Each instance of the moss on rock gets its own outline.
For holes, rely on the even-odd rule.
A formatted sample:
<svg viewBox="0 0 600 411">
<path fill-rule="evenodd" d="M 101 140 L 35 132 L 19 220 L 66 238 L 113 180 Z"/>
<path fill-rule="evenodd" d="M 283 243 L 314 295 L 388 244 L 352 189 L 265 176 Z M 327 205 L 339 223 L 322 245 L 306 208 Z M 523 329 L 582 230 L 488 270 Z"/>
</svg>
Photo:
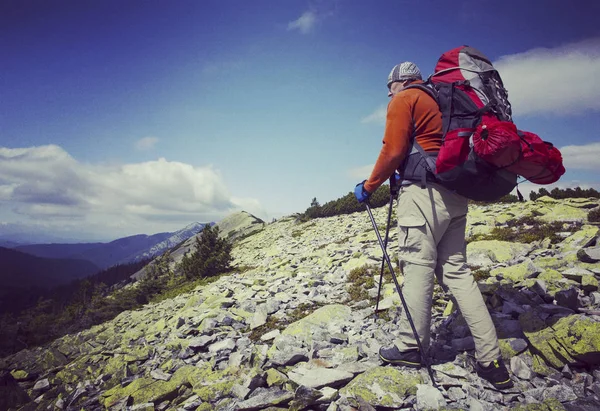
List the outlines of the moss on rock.
<svg viewBox="0 0 600 411">
<path fill-rule="evenodd" d="M 350 320 L 352 316 L 352 312 L 350 308 L 344 305 L 335 304 L 322 307 L 300 320 L 293 323 L 283 330 L 282 335 L 289 335 L 294 336 L 309 344 L 312 342 L 313 329 L 324 327 L 331 323 L 341 323 Z"/>
<path fill-rule="evenodd" d="M 574 365 L 581 363 L 592 365 L 600 364 L 600 323 L 579 315 L 573 315 L 559 319 L 552 327 L 550 327 L 531 332 L 524 331 L 531 344 L 550 366 L 560 370 L 566 364 Z"/>
<path fill-rule="evenodd" d="M 415 371 L 401 371 L 398 369 L 390 367 L 375 367 L 353 379 L 350 383 L 340 390 L 340 395 L 348 397 L 354 397 L 359 396 L 372 406 L 377 407 L 382 407 L 397 408 L 402 406 L 406 398 L 410 395 L 415 395 L 417 390 L 417 385 L 423 382 L 420 374 Z"/>
<path fill-rule="evenodd" d="M 105 407 L 109 408 L 120 400 L 129 396 L 133 399 L 133 404 L 141 404 L 150 402 L 159 403 L 166 400 L 170 400 L 176 397 L 179 389 L 182 385 L 186 385 L 190 386 L 192 383 L 201 372 L 201 368 L 188 365 L 177 370 L 169 381 L 158 381 L 147 377 L 139 378 L 135 380 L 125 387 L 117 386 L 102 393 L 103 402 Z"/>
<path fill-rule="evenodd" d="M 507 267 L 498 268 L 491 270 L 490 274 L 494 276 L 499 275 L 516 283 L 524 280 L 536 274 L 538 270 L 531 261 L 525 261 L 525 262 Z"/>
</svg>

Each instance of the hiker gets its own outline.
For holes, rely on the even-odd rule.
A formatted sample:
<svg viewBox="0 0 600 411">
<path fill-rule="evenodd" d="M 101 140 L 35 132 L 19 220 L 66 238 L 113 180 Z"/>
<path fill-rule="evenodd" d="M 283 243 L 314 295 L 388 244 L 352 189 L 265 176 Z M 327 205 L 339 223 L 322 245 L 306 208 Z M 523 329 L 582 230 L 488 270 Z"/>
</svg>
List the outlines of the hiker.
<svg viewBox="0 0 600 411">
<path fill-rule="evenodd" d="M 398 198 L 397 210 L 399 249 L 399 256 L 404 277 L 403 293 L 424 352 L 429 345 L 434 275 L 450 289 L 470 330 L 475 342 L 477 363 L 476 368 L 477 374 L 498 388 L 508 388 L 513 385 L 501 356 L 495 328 L 482 296 L 470 270 L 466 265 L 465 244 L 465 234 L 468 199 L 435 183 L 434 174 L 418 175 L 408 156 L 411 150 L 413 136 L 426 152 L 435 153 L 440 150 L 442 139 L 442 116 L 436 101 L 425 92 L 416 88 L 404 89 L 410 84 L 423 84 L 421 72 L 414 63 L 404 62 L 395 66 L 389 75 L 387 84 L 391 100 L 388 105 L 387 116 L 382 148 L 370 177 L 355 187 L 355 196 L 360 203 L 365 202 L 376 189 L 398 171 L 402 180 Z M 387 363 L 417 368 L 422 365 L 423 357 L 404 311 L 399 323 L 400 335 L 393 347 L 382 347 L 379 352 L 380 358 Z"/>
</svg>

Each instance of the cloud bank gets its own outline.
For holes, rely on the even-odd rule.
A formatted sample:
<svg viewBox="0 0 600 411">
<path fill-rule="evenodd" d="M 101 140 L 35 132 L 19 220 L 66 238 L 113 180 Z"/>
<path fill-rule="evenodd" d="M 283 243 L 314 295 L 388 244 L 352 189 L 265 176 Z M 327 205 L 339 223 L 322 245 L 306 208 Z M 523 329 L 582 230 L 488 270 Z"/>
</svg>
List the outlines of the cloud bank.
<svg viewBox="0 0 600 411">
<path fill-rule="evenodd" d="M 28 148 L 0 148 L 0 220 L 7 218 L 6 210 L 32 222 L 42 222 L 62 230 L 75 225 L 89 227 L 89 231 L 102 230 L 107 233 L 147 233 L 173 230 L 195 221 L 203 222 L 218 221 L 230 213 L 244 209 L 258 216 L 266 215 L 258 200 L 232 197 L 218 171 L 211 166 L 199 167 L 162 158 L 153 161 L 115 166 L 99 166 L 80 163 L 59 146 L 48 145 Z"/>
<path fill-rule="evenodd" d="M 493 64 L 498 70 L 509 93 L 509 97 L 515 113 L 520 115 L 537 114 L 545 114 L 572 115 L 584 110 L 600 111 L 600 81 L 596 80 L 600 77 L 600 38 L 595 38 L 554 48 L 537 48 L 521 53 L 502 57 Z"/>
<path fill-rule="evenodd" d="M 567 170 L 572 169 L 600 171 L 600 146 L 600 142 L 596 142 L 585 145 L 578 146 L 574 145 L 565 146 L 559 149 L 563 157 L 563 161 L 564 165 Z"/>
</svg>

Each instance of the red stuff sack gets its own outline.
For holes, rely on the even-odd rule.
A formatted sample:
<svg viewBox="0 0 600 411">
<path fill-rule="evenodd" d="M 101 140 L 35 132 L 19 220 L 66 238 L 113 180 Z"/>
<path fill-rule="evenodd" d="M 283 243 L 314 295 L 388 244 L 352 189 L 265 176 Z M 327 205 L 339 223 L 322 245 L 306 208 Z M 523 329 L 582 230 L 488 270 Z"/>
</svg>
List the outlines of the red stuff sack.
<svg viewBox="0 0 600 411">
<path fill-rule="evenodd" d="M 482 123 L 478 125 L 473 135 L 473 147 L 476 154 L 484 160 L 497 167 L 504 168 L 516 163 L 521 158 L 521 140 L 518 134 L 518 131 L 514 123 L 506 121 L 493 121 L 489 120 L 484 117 Z"/>
<path fill-rule="evenodd" d="M 536 184 L 550 184 L 556 182 L 565 173 L 565 169 L 563 165 L 562 156 L 559 150 L 550 143 L 544 141 L 537 135 L 533 133 L 519 130 L 519 134 L 521 141 L 522 157 L 514 164 L 508 167 L 507 170 L 519 175 Z"/>
</svg>

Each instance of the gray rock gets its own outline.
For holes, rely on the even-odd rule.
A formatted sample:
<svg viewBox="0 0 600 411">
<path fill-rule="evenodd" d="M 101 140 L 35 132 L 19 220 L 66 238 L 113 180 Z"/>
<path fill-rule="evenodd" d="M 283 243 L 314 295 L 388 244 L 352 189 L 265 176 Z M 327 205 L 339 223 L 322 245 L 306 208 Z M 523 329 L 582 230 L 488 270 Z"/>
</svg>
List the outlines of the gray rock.
<svg viewBox="0 0 600 411">
<path fill-rule="evenodd" d="M 596 411 L 600 409 L 600 402 L 598 399 L 590 398 L 586 398 L 584 399 L 580 399 L 563 404 L 566 410 L 567 411 Z"/>
<path fill-rule="evenodd" d="M 281 334 L 280 330 L 276 329 L 265 334 L 260 337 L 261 341 L 268 341 L 272 340 Z"/>
<path fill-rule="evenodd" d="M 567 290 L 558 291 L 555 295 L 556 303 L 562 307 L 566 307 L 574 311 L 576 311 L 578 307 L 578 297 L 579 293 L 578 293 L 577 289 L 572 287 Z"/>
<path fill-rule="evenodd" d="M 253 317 L 252 318 L 250 322 L 250 328 L 253 329 L 257 328 L 265 324 L 267 320 L 268 316 L 267 308 L 266 304 L 261 304 L 257 306 L 257 307 Z"/>
<path fill-rule="evenodd" d="M 247 387 L 240 384 L 234 384 L 231 389 L 231 393 L 237 398 L 241 400 L 245 400 L 248 395 L 250 394 L 251 390 Z"/>
<path fill-rule="evenodd" d="M 565 270 L 561 272 L 564 277 L 578 282 L 581 283 L 582 277 L 585 276 L 594 275 L 592 274 L 594 273 L 589 270 L 582 268 L 578 267 L 574 267 Z"/>
<path fill-rule="evenodd" d="M 283 350 L 277 350 L 271 354 L 270 359 L 273 364 L 281 366 L 291 366 L 296 364 L 302 362 L 308 361 L 308 357 L 307 352 L 303 349 L 291 347 L 290 349 L 282 351 Z"/>
<path fill-rule="evenodd" d="M 475 349 L 475 345 L 474 340 L 472 336 L 468 336 L 463 338 L 452 340 L 452 348 L 457 351 L 464 351 L 473 350 Z"/>
<path fill-rule="evenodd" d="M 266 311 L 268 315 L 274 314 L 275 313 L 279 310 L 282 302 L 274 298 L 271 298 L 267 300 L 266 305 Z"/>
<path fill-rule="evenodd" d="M 417 396 L 416 409 L 419 410 L 426 410 L 437 409 L 448 405 L 442 393 L 437 389 L 430 385 L 418 384 L 416 398 Z"/>
<path fill-rule="evenodd" d="M 577 252 L 577 256 L 580 261 L 588 263 L 594 263 L 600 261 L 600 247 L 592 247 L 588 248 L 585 248 L 581 249 Z"/>
<path fill-rule="evenodd" d="M 448 392 L 448 396 L 451 401 L 455 402 L 466 398 L 466 394 L 465 393 L 461 388 L 455 387 L 451 387 L 446 391 Z"/>
<path fill-rule="evenodd" d="M 347 343 L 348 341 L 348 336 L 345 334 L 340 333 L 336 333 L 332 335 L 331 336 L 329 340 L 329 341 L 334 344 L 340 344 Z"/>
<path fill-rule="evenodd" d="M 565 402 L 577 400 L 577 397 L 572 388 L 568 386 L 564 385 L 557 385 L 552 387 L 551 387 L 544 390 L 543 397 L 544 400 L 554 398 L 563 403 Z"/>
<path fill-rule="evenodd" d="M 431 366 L 431 368 L 439 373 L 442 373 L 451 377 L 458 378 L 465 378 L 471 374 L 471 373 L 463 368 L 451 363 L 447 363 L 445 364 L 436 364 Z"/>
<path fill-rule="evenodd" d="M 209 344 L 215 340 L 215 336 L 202 335 L 202 336 L 191 339 L 189 343 L 188 347 L 193 350 L 202 350 L 206 348 Z"/>
<path fill-rule="evenodd" d="M 530 368 L 520 357 L 515 356 L 511 358 L 510 363 L 511 370 L 518 378 L 526 380 L 530 380 L 534 375 L 533 371 Z"/>
<path fill-rule="evenodd" d="M 137 404 L 130 407 L 132 408 L 128 408 L 132 411 L 154 411 L 154 404 L 152 403 L 143 403 L 141 404 Z"/>
<path fill-rule="evenodd" d="M 168 381 L 169 381 L 172 376 L 173 375 L 164 372 L 163 370 L 159 369 L 155 369 L 150 372 L 151 377 L 157 380 Z"/>
<path fill-rule="evenodd" d="M 527 341 L 522 338 L 516 338 L 511 340 L 510 340 L 509 344 L 514 351 L 518 354 L 519 354 L 524 351 L 528 348 L 528 344 Z"/>
<path fill-rule="evenodd" d="M 237 404 L 235 409 L 241 411 L 251 411 L 258 410 L 272 406 L 285 405 L 294 398 L 294 394 L 288 391 L 282 390 L 278 388 L 258 388 L 252 395 L 250 398 Z"/>
<path fill-rule="evenodd" d="M 295 392 L 294 400 L 290 403 L 289 410 L 301 410 L 305 409 L 310 406 L 317 403 L 318 401 L 323 395 L 320 391 L 313 388 L 308 387 L 304 386 L 299 386 Z"/>
<path fill-rule="evenodd" d="M 236 345 L 234 340 L 230 338 L 223 340 L 215 343 L 209 346 L 209 352 L 216 354 L 222 351 L 231 351 L 235 349 Z"/>
<path fill-rule="evenodd" d="M 310 388 L 316 388 L 316 389 L 327 386 L 335 387 L 348 382 L 354 378 L 354 374 L 339 369 L 319 368 L 315 368 L 309 369 L 303 366 L 299 366 L 288 373 L 288 378 L 295 383 L 299 385 L 303 385 Z"/>
<path fill-rule="evenodd" d="M 50 388 L 50 383 L 48 379 L 46 378 L 47 379 L 43 379 L 36 382 L 33 388 L 33 390 L 36 394 L 40 394 L 49 390 Z"/>
<path fill-rule="evenodd" d="M 502 313 L 510 315 L 515 315 L 515 316 L 524 312 L 525 312 L 525 310 L 522 306 L 510 301 L 505 301 L 502 307 Z"/>
</svg>

